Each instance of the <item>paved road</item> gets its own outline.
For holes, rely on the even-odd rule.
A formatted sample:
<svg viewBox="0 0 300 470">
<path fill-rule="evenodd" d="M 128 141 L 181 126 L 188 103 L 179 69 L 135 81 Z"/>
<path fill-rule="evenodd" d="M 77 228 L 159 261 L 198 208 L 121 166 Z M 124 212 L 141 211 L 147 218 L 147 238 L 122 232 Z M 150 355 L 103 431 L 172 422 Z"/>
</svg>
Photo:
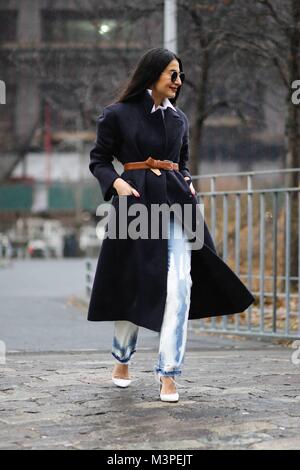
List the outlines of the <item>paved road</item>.
<svg viewBox="0 0 300 470">
<path fill-rule="evenodd" d="M 94 323 L 86 321 L 86 306 L 76 305 L 76 298 L 84 298 L 85 288 L 85 259 L 74 259 L 50 260 L 34 259 L 32 260 L 14 260 L 10 267 L 0 269 L 0 296 L 1 300 L 0 315 L 0 340 L 5 341 L 8 351 L 56 351 L 67 350 L 100 349 L 107 350 L 110 346 L 113 326 L 111 322 Z M 141 337 L 146 337 L 146 341 L 157 338 L 156 333 L 141 328 Z"/>
<path fill-rule="evenodd" d="M 300 449 L 300 365 L 294 365 L 291 360 L 293 349 L 270 342 L 189 332 L 182 377 L 178 378 L 180 401 L 176 404 L 161 403 L 158 396 L 158 384 L 154 381 L 153 370 L 157 358 L 158 334 L 141 328 L 136 352 L 133 358 L 131 371 L 135 379 L 129 389 L 120 389 L 111 384 L 110 375 L 114 361 L 110 353 L 113 324 L 109 322 L 92 323 L 86 321 L 86 308 L 81 305 L 74 306 L 72 299 L 84 296 L 85 260 L 72 259 L 68 260 L 38 260 L 14 261 L 10 267 L 0 269 L 0 340 L 5 341 L 7 348 L 6 363 L 0 363 L 0 449 L 146 449 L 154 450 L 233 449 Z"/>
<path fill-rule="evenodd" d="M 180 398 L 179 403 L 164 403 L 159 400 L 158 385 L 154 380 L 152 368 L 156 355 L 152 352 L 139 352 L 132 362 L 131 372 L 134 380 L 128 389 L 121 389 L 111 384 L 110 375 L 113 362 L 105 353 L 93 352 L 87 353 L 9 354 L 6 365 L 0 367 L 0 449 L 103 449 L 126 450 L 141 449 L 162 450 L 229 449 L 300 449 L 300 407 L 299 368 L 291 364 L 290 349 L 279 347 L 256 350 L 235 349 L 227 350 L 189 351 L 186 355 L 183 376 L 178 378 Z"/>
<path fill-rule="evenodd" d="M 74 259 L 48 260 L 34 259 L 32 260 L 14 260 L 10 267 L 0 269 L 0 296 L 1 300 L 0 321 L 0 340 L 4 341 L 8 351 L 48 351 L 93 350 L 110 351 L 113 331 L 113 324 L 109 322 L 87 322 L 86 317 L 86 306 L 76 303 L 76 299 L 84 297 L 85 289 L 85 259 Z M 189 332 L 187 345 L 187 349 L 198 348 L 202 349 L 235 348 L 235 341 L 225 337 L 201 336 Z M 139 350 L 156 350 L 158 345 L 158 334 L 142 327 L 139 332 L 138 344 Z M 250 348 L 260 347 L 260 342 L 253 340 L 241 340 L 239 347 Z"/>
</svg>

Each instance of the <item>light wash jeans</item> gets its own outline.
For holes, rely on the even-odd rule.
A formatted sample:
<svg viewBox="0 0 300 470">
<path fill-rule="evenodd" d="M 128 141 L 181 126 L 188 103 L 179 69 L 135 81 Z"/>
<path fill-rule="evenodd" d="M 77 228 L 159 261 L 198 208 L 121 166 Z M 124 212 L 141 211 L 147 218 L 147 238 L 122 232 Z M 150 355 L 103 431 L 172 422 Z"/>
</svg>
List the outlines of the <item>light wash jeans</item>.
<svg viewBox="0 0 300 470">
<path fill-rule="evenodd" d="M 174 217 L 170 217 L 170 223 L 168 227 L 168 264 L 167 297 L 162 326 L 160 333 L 158 360 L 157 364 L 154 368 L 154 373 L 158 376 L 172 376 L 181 374 L 181 364 L 183 363 L 187 336 L 188 315 L 189 311 L 192 281 L 190 272 L 191 266 L 191 249 L 189 246 L 185 232 L 182 230 L 181 225 Z M 112 354 L 118 363 L 129 364 L 131 357 L 136 350 L 136 346 L 139 327 L 130 321 L 121 320 L 114 323 L 114 333 L 112 349 Z"/>
</svg>

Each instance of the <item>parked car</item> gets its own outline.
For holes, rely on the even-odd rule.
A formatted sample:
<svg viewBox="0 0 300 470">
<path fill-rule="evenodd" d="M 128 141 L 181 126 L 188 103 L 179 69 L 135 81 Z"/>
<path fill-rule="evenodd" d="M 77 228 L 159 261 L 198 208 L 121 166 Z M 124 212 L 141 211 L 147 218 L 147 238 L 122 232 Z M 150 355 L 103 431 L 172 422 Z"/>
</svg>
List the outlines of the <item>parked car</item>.
<svg viewBox="0 0 300 470">
<path fill-rule="evenodd" d="M 12 258 L 13 251 L 12 249 L 12 245 L 10 239 L 6 234 L 2 233 L 0 233 L 0 261 L 3 260 L 10 260 L 10 258 Z"/>
<path fill-rule="evenodd" d="M 49 257 L 49 248 L 46 241 L 41 239 L 33 239 L 28 243 L 27 247 L 27 251 L 28 255 L 32 258 L 45 258 Z"/>
<path fill-rule="evenodd" d="M 77 238 L 74 232 L 70 231 L 72 232 L 67 233 L 64 235 L 63 254 L 64 257 L 76 257 L 79 255 L 78 251 L 78 243 Z"/>
</svg>

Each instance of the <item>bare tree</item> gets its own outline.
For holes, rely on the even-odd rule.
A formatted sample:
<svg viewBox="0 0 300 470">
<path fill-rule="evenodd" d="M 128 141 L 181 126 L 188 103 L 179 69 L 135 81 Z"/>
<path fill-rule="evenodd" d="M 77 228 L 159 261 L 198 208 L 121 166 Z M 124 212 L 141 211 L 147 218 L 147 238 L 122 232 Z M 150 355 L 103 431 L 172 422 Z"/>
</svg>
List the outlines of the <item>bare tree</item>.
<svg viewBox="0 0 300 470">
<path fill-rule="evenodd" d="M 214 114 L 226 113 L 235 115 L 243 127 L 256 121 L 258 126 L 262 107 L 256 98 L 258 94 L 256 88 L 258 81 L 255 72 L 255 63 L 250 58 L 241 66 L 238 59 L 229 34 L 231 21 L 236 21 L 231 18 L 232 1 L 228 0 L 221 1 L 211 0 L 180 0 L 179 4 L 181 10 L 187 17 L 188 34 L 182 31 L 183 41 L 183 52 L 189 66 L 190 78 L 186 82 L 190 89 L 189 98 L 193 97 L 192 102 L 193 117 L 191 127 L 191 172 L 197 175 L 199 170 L 198 159 L 205 122 Z M 199 180 L 194 182 L 198 190 L 200 190 Z M 250 86 L 245 88 L 245 82 Z"/>
<path fill-rule="evenodd" d="M 161 0 L 155 0 L 148 5 L 136 0 L 120 1 L 73 0 L 69 2 L 67 11 L 61 12 L 55 9 L 48 11 L 57 26 L 60 22 L 61 38 L 49 41 L 44 39 L 38 44 L 29 48 L 16 46 L 7 53 L 0 50 L 0 61 L 17 76 L 25 75 L 37 81 L 40 87 L 42 102 L 49 105 L 53 113 L 69 123 L 74 135 L 85 129 L 90 132 L 95 124 L 95 117 L 100 113 L 100 107 L 106 104 L 107 100 L 112 99 L 117 88 L 128 74 L 131 67 L 142 50 L 154 43 L 160 35 L 162 39 L 162 23 L 160 19 L 163 4 Z M 38 121 L 33 122 L 29 132 L 22 140 L 13 138 L 15 158 L 9 158 L 10 163 L 0 176 L 2 180 L 8 178 L 19 163 L 23 160 L 34 141 L 38 142 L 44 131 L 43 110 L 41 110 Z M 68 13 L 71 19 L 85 20 L 85 29 L 90 31 L 88 37 L 80 37 L 80 30 L 77 37 L 64 39 L 66 22 L 69 18 Z M 77 138 L 74 144 L 77 149 Z"/>
<path fill-rule="evenodd" d="M 266 88 L 273 89 L 274 101 L 277 93 L 283 92 L 285 96 L 285 109 L 283 110 L 285 118 L 285 162 L 287 168 L 300 168 L 300 107 L 292 103 L 292 83 L 300 78 L 300 2 L 296 0 L 255 0 L 251 2 L 241 0 L 233 3 L 232 9 L 239 18 L 239 24 L 231 23 L 232 30 L 228 33 L 235 47 L 257 58 Z M 298 276 L 298 270 L 298 195 L 296 191 L 291 193 L 291 259 L 285 261 L 290 263 L 290 271 L 292 276 Z M 286 183 L 288 187 L 299 187 L 299 172 L 291 172 L 287 174 Z"/>
<path fill-rule="evenodd" d="M 231 23 L 232 30 L 227 32 L 234 46 L 246 53 L 256 57 L 260 60 L 260 70 L 264 69 L 263 79 L 266 83 L 266 87 L 273 88 L 275 98 L 278 88 L 284 90 L 286 98 L 285 121 L 286 151 L 286 167 L 299 167 L 300 161 L 300 108 L 294 105 L 291 98 L 293 92 L 291 84 L 300 77 L 300 2 L 296 0 L 255 0 L 251 2 L 242 0 L 238 2 L 232 2 L 232 9 L 239 18 L 239 23 Z M 299 186 L 299 174 L 293 173 L 289 182 L 291 186 Z"/>
</svg>

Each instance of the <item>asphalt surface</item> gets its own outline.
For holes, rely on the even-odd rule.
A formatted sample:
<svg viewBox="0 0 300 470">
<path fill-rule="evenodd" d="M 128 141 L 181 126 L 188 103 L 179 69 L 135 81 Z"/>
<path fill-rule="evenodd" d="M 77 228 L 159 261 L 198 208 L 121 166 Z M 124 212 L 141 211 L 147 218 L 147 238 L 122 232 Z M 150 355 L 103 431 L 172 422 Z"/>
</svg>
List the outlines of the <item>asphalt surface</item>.
<svg viewBox="0 0 300 470">
<path fill-rule="evenodd" d="M 13 260 L 10 266 L 0 269 L 0 340 L 5 342 L 7 351 L 11 352 L 24 351 L 28 352 L 45 351 L 66 351 L 91 350 L 110 351 L 113 329 L 113 322 L 87 322 L 87 304 L 81 301 L 86 299 L 85 294 L 85 278 L 86 274 L 85 259 L 73 259 L 51 259 Z M 227 337 L 217 337 L 208 335 L 204 338 L 190 331 L 188 335 L 187 348 L 212 348 L 235 347 L 235 342 Z M 138 339 L 138 346 L 140 350 L 156 350 L 158 346 L 158 333 L 140 327 Z M 241 347 L 250 348 L 255 348 L 261 344 L 257 340 L 241 340 Z M 189 321 L 190 328 L 194 322 Z"/>
<path fill-rule="evenodd" d="M 85 261 L 76 259 L 62 260 L 16 260 L 8 267 L 0 269 L 0 342 L 6 346 L 6 354 L 0 356 L 0 449 L 63 449 L 158 450 L 245 449 L 300 449 L 300 364 L 292 360 L 294 351 L 290 345 L 283 345 L 254 339 L 205 334 L 189 331 L 182 375 L 178 378 L 180 399 L 178 403 L 164 403 L 159 400 L 158 383 L 154 380 L 153 369 L 157 358 L 158 334 L 140 327 L 136 354 L 132 358 L 130 371 L 133 381 L 128 389 L 120 389 L 113 384 L 110 377 L 114 359 L 110 353 L 113 325 L 109 322 L 94 323 L 86 321 L 86 305 L 80 302 L 85 292 Z"/>
</svg>

